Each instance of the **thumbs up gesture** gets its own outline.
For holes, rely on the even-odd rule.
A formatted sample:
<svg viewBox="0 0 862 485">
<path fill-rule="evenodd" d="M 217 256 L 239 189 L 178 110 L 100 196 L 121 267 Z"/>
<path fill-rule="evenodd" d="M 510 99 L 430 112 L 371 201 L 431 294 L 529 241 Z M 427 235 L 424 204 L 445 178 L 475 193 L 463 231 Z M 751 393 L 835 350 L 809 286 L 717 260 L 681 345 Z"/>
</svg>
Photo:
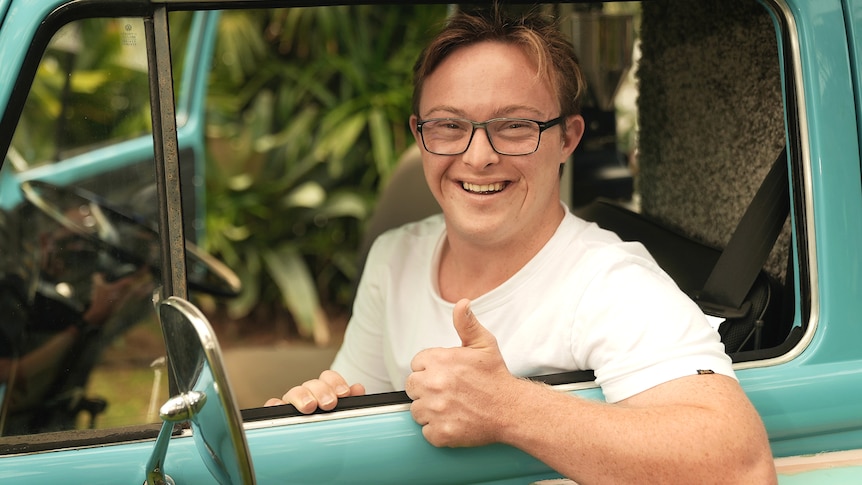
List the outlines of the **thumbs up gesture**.
<svg viewBox="0 0 862 485">
<path fill-rule="evenodd" d="M 465 298 L 456 303 L 453 313 L 453 324 L 462 342 L 462 347 L 474 349 L 499 355 L 499 351 L 496 339 L 486 328 L 482 326 L 475 316 L 470 308 L 470 301 Z"/>
<path fill-rule="evenodd" d="M 470 300 L 463 299 L 456 304 L 453 313 L 453 323 L 462 343 L 462 347 L 425 349 L 416 355 L 411 364 L 413 372 L 407 379 L 405 386 L 408 396 L 412 399 L 411 412 L 415 421 L 423 427 L 423 435 L 434 446 L 476 446 L 496 442 L 502 408 L 514 398 L 512 392 L 520 380 L 510 374 L 501 355 L 496 339 L 477 319 L 470 308 Z"/>
</svg>

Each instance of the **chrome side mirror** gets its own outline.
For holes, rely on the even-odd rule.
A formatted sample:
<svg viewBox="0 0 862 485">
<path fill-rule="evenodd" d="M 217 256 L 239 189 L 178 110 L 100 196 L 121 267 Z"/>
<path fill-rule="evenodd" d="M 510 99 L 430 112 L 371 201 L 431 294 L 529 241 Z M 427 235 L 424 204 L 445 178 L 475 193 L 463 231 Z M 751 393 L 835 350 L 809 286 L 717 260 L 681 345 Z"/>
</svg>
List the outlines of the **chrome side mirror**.
<svg viewBox="0 0 862 485">
<path fill-rule="evenodd" d="M 164 331 L 169 366 L 180 393 L 169 400 L 159 409 L 163 424 L 146 469 L 148 485 L 173 484 L 172 479 L 165 473 L 164 464 L 168 445 L 174 424 L 189 421 L 194 439 L 201 458 L 214 478 L 221 484 L 254 484 L 255 480 L 249 451 L 243 430 L 241 417 L 228 383 L 220 349 L 212 328 L 206 318 L 194 305 L 179 297 L 170 297 L 156 304 Z"/>
</svg>

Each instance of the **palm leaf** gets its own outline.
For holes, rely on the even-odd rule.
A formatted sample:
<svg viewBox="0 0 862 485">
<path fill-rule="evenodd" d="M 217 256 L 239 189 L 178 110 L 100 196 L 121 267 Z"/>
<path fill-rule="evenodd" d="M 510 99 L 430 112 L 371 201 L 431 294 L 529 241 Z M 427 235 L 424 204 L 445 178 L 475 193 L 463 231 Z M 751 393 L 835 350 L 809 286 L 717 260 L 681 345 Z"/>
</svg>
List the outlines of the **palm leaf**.
<svg viewBox="0 0 862 485">
<path fill-rule="evenodd" d="M 282 301 L 296 321 L 300 334 L 306 337 L 312 337 L 317 344 L 324 345 L 328 343 L 330 334 L 328 319 L 320 304 L 314 281 L 302 256 L 292 244 L 285 244 L 273 250 L 263 251 L 263 258 L 270 275 L 280 290 Z"/>
</svg>

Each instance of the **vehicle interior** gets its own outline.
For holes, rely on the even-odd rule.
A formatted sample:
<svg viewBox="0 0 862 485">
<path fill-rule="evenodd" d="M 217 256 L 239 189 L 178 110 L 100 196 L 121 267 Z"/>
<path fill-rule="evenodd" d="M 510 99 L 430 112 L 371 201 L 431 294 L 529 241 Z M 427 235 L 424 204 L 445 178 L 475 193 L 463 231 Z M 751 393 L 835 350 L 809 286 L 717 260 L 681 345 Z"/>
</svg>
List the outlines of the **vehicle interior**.
<svg viewBox="0 0 862 485">
<path fill-rule="evenodd" d="M 579 216 L 644 244 L 680 287 L 714 318 L 728 353 L 739 367 L 768 366 L 793 357 L 809 331 L 810 293 L 799 133 L 792 46 L 782 40 L 793 26 L 772 3 L 660 0 L 643 2 L 565 3 L 511 8 L 541 8 L 558 17 L 578 50 L 591 89 L 583 105 L 588 132 L 561 176 L 565 203 Z M 88 12 L 46 23 L 16 90 L 24 95 L 3 114 L 0 144 L 7 153 L 0 171 L 2 270 L 0 296 L 10 317 L 0 328 L 0 453 L 49 449 L 83 431 L 86 443 L 156 436 L 160 421 L 154 410 L 170 396 L 164 346 L 152 294 L 162 283 L 160 258 L 169 250 L 158 226 L 159 193 L 152 137 L 144 22 L 133 15 Z M 319 106 L 302 106 L 298 94 L 326 62 L 312 55 L 356 54 L 334 37 L 327 52 L 296 40 L 335 13 L 357 14 L 348 7 L 258 10 L 248 18 L 270 23 L 272 35 L 244 52 L 235 46 L 245 26 L 239 4 L 220 14 L 213 51 L 191 47 L 200 34 L 193 3 L 177 3 L 170 15 L 189 293 L 214 325 L 242 415 L 247 422 L 298 415 L 289 405 L 262 409 L 262 403 L 323 370 L 336 351 L 349 315 L 349 302 L 371 240 L 384 230 L 440 211 L 424 182 L 418 151 L 408 137 L 407 112 L 391 123 L 394 148 L 384 152 L 356 132 L 344 149 L 324 147 L 332 135 L 300 132 L 300 122 L 317 123 Z M 330 323 L 262 325 L 285 300 L 286 286 L 310 301 L 332 299 Z M 277 253 L 251 245 L 257 229 L 240 223 L 263 209 L 246 210 L 256 185 L 274 181 L 259 193 L 278 192 L 269 201 L 285 210 L 259 219 L 282 230 Z M 345 399 L 334 412 L 408 402 L 406 393 L 392 393 Z M 403 44 L 414 32 L 393 28 L 356 34 L 373 46 Z M 263 81 L 243 59 L 258 60 L 269 47 L 286 68 Z M 326 66 L 333 92 L 372 99 L 375 94 L 337 84 L 355 65 Z M 373 186 L 373 199 L 348 199 L 342 187 L 318 181 L 334 173 L 343 174 L 337 183 Z M 594 380 L 589 369 L 536 378 L 553 385 Z M 399 6 L 417 17 L 434 12 L 439 23 L 455 5 Z M 295 253 L 307 264 L 303 279 L 278 279 L 260 265 L 291 274 Z M 194 119 L 197 102 L 206 102 L 203 144 L 182 141 L 204 121 Z M 340 242 L 312 255 L 305 241 L 326 239 Z M 314 291 L 314 282 L 342 280 L 339 292 Z M 409 72 L 408 51 L 390 53 Z M 196 101 L 190 92 L 209 86 L 208 98 Z M 363 210 L 346 208 L 345 200 L 364 200 Z M 109 36 L 111 49 L 88 51 Z M 266 370 L 274 366 L 285 370 L 277 381 Z M 384 17 L 379 5 L 361 14 Z M 252 248 L 262 253 L 253 264 L 247 256 Z M 49 432 L 43 441 L 20 437 Z M 274 105 L 286 109 L 286 115 L 266 111 Z M 206 75 L 192 71 L 213 62 Z M 211 57 L 198 63 L 192 52 Z M 237 85 L 225 81 L 239 71 Z"/>
</svg>

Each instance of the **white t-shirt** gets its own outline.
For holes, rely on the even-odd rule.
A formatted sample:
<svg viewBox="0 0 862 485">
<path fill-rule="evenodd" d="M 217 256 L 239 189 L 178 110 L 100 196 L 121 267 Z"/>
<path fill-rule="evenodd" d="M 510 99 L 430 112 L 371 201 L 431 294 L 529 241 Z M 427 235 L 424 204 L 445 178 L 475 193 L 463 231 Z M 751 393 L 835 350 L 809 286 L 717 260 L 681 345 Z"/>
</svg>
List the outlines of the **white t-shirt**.
<svg viewBox="0 0 862 485">
<path fill-rule="evenodd" d="M 568 212 L 547 245 L 511 278 L 493 290 L 472 301 L 471 308 L 480 323 L 494 334 L 510 372 L 521 377 L 592 368 L 608 402 L 617 402 L 662 383 L 705 370 L 736 377 L 717 333 L 710 327 L 700 309 L 662 271 L 640 243 L 622 242 L 617 235 L 580 219 Z M 421 350 L 432 347 L 455 347 L 461 344 L 452 322 L 453 303 L 441 299 L 437 283 L 440 250 L 446 234 L 443 216 L 439 214 L 382 234 L 375 242 L 369 254 L 343 344 L 331 367 L 351 383 L 362 383 L 369 393 L 403 390 L 413 356 Z"/>
</svg>

